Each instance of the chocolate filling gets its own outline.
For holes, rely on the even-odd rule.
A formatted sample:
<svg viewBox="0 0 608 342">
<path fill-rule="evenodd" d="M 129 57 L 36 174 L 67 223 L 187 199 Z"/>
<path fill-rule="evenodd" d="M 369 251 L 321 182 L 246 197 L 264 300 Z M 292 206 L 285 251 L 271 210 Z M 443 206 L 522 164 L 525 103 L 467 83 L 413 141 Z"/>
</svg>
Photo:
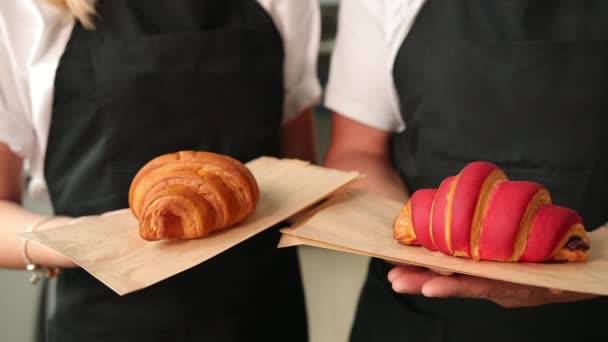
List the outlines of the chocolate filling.
<svg viewBox="0 0 608 342">
<path fill-rule="evenodd" d="M 578 236 L 573 236 L 575 237 L 571 237 L 565 245 L 565 246 L 568 250 L 573 251 L 580 250 L 585 251 L 589 250 L 590 247 L 588 243 L 584 241 Z"/>
</svg>

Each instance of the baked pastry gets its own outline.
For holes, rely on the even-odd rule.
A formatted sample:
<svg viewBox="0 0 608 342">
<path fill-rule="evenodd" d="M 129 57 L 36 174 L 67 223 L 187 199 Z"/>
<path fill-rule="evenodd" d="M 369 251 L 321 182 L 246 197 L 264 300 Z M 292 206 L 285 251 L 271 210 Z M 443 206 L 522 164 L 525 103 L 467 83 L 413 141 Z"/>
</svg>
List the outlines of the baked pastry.
<svg viewBox="0 0 608 342">
<path fill-rule="evenodd" d="M 153 240 L 193 239 L 203 237 L 214 231 L 226 228 L 243 220 L 255 210 L 259 197 L 259 189 L 253 174 L 240 162 L 230 157 L 208 152 L 183 151 L 160 156 L 152 160 L 142 167 L 133 179 L 129 192 L 129 206 L 140 224 L 139 232 L 142 239 Z"/>
<path fill-rule="evenodd" d="M 510 181 L 502 170 L 492 163 L 482 162 L 473 162 L 464 167 L 458 175 L 449 177 L 442 181 L 438 189 L 422 189 L 415 192 L 394 221 L 394 237 L 399 243 L 407 245 L 419 245 L 431 250 L 437 250 L 445 254 L 479 260 L 489 260 L 513 262 L 572 261 L 582 261 L 587 259 L 590 248 L 590 242 L 581 218 L 574 210 L 552 204 L 549 192 L 541 184 L 524 181 Z"/>
</svg>

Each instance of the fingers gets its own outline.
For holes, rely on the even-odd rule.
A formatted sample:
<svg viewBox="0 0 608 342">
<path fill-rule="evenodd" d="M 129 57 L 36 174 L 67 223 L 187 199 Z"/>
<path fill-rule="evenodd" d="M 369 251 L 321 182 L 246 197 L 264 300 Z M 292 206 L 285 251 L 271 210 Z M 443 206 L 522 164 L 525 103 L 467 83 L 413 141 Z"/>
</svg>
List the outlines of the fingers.
<svg viewBox="0 0 608 342">
<path fill-rule="evenodd" d="M 432 269 L 408 265 L 399 265 L 391 270 L 388 274 L 388 279 L 391 283 L 394 291 L 399 293 L 416 294 L 422 294 L 422 289 L 425 284 L 432 279 L 439 277 L 449 276 L 453 275 L 453 272 L 446 271 L 438 269 Z"/>
<path fill-rule="evenodd" d="M 388 273 L 388 280 L 391 282 L 395 279 L 399 278 L 404 275 L 419 272 L 424 272 L 428 270 L 427 268 L 416 266 L 399 264 Z"/>
<path fill-rule="evenodd" d="M 587 299 L 595 296 L 584 294 L 567 292 L 562 290 L 524 285 L 472 276 L 451 273 L 442 270 L 411 266 L 397 266 L 388 273 L 388 279 L 396 293 L 413 294 L 419 294 L 429 297 L 445 298 L 455 297 L 485 299 L 507 308 L 534 306 L 558 302 L 568 302 Z"/>
<path fill-rule="evenodd" d="M 414 266 L 410 264 L 401 263 L 399 262 L 388 260 L 385 259 L 384 261 L 392 265 L 397 266 L 421 269 L 422 270 L 429 270 L 437 274 L 445 276 L 450 276 L 455 274 L 454 272 L 440 269 L 436 268 L 427 268 L 420 266 Z"/>
<path fill-rule="evenodd" d="M 441 297 L 439 298 L 454 297 L 473 298 L 490 300 L 506 308 L 541 305 L 553 301 L 551 297 L 555 297 L 555 295 L 550 295 L 548 289 L 482 278 L 471 276 L 459 275 L 452 277 L 436 277 L 426 283 L 421 290 L 422 294 L 428 297 Z"/>
<path fill-rule="evenodd" d="M 398 267 L 389 272 L 389 278 L 395 291 L 400 293 L 421 294 L 427 297 L 447 298 L 452 297 L 475 298 L 489 300 L 506 308 L 526 307 L 558 302 L 567 302 L 587 299 L 595 296 L 585 294 L 575 293 L 554 289 L 550 289 L 513 283 L 459 274 L 450 276 L 444 276 L 437 274 L 431 270 L 411 267 Z"/>
<path fill-rule="evenodd" d="M 487 299 L 490 295 L 494 286 L 493 281 L 481 278 L 458 275 L 450 277 L 441 276 L 433 278 L 426 283 L 421 290 L 422 294 L 428 297 L 439 297 L 443 298 L 448 297 L 470 297 L 474 298 Z"/>
<path fill-rule="evenodd" d="M 425 283 L 434 278 L 440 276 L 428 270 L 428 269 L 410 266 L 399 266 L 390 271 L 388 277 L 394 291 L 399 293 L 416 294 L 420 294 L 421 290 Z"/>
<path fill-rule="evenodd" d="M 388 280 L 392 283 L 395 279 L 400 278 L 404 272 L 408 269 L 409 266 L 396 266 L 398 267 L 394 267 L 391 271 L 390 270 L 387 276 Z"/>
</svg>

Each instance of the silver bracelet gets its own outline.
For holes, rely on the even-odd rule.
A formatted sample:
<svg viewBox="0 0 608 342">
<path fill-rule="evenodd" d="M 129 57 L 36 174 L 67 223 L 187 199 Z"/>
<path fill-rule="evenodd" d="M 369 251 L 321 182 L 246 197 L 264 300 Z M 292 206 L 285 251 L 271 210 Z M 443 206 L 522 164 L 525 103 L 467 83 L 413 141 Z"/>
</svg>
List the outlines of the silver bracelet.
<svg viewBox="0 0 608 342">
<path fill-rule="evenodd" d="M 26 270 L 32 273 L 29 282 L 35 285 L 39 283 L 42 277 L 53 278 L 60 274 L 60 269 L 56 267 L 49 267 L 43 266 L 36 264 L 32 261 L 28 255 L 27 251 L 28 239 L 24 239 L 22 245 L 22 255 L 26 265 Z M 25 232 L 32 232 L 45 223 L 53 219 L 53 216 L 49 216 L 39 221 L 28 228 Z"/>
</svg>

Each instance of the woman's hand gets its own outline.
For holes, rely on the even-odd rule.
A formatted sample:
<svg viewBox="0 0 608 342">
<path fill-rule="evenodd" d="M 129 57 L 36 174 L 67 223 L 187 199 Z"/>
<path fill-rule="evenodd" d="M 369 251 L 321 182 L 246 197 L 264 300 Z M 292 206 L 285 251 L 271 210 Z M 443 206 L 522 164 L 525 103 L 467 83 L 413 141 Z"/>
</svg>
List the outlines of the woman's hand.
<svg viewBox="0 0 608 342">
<path fill-rule="evenodd" d="M 45 265 L 50 265 L 61 268 L 74 268 L 79 266 L 71 260 L 54 250 L 50 248 L 33 241 L 29 241 L 27 248 L 29 258 L 31 259 L 33 263 Z M 57 216 L 40 225 L 36 230 L 37 231 L 54 228 L 67 225 L 78 222 L 79 219 L 61 216 Z"/>
<path fill-rule="evenodd" d="M 392 284 L 393 289 L 398 293 L 411 294 L 419 294 L 428 297 L 446 298 L 450 297 L 473 298 L 489 300 L 506 308 L 524 307 L 535 306 L 552 303 L 560 303 L 584 300 L 592 298 L 597 296 L 587 294 L 568 292 L 501 281 L 459 274 L 451 275 L 443 275 L 426 268 L 410 266 L 397 266 L 389 272 L 388 279 Z"/>
<path fill-rule="evenodd" d="M 598 296 L 525 285 L 459 274 L 455 275 L 448 272 L 434 271 L 426 268 L 394 264 L 397 266 L 388 273 L 388 279 L 392 284 L 393 290 L 399 293 L 410 294 L 419 294 L 428 297 L 446 298 L 451 297 L 474 298 L 490 300 L 506 308 L 527 307 L 553 303 L 563 303 L 590 299 Z M 608 224 L 597 229 L 596 231 L 608 229 Z"/>
<path fill-rule="evenodd" d="M 23 159 L 13 152 L 8 145 L 0 142 L 0 252 L 0 268 L 19 269 L 25 269 L 25 262 L 23 255 L 23 239 L 17 235 L 37 223 L 42 222 L 36 230 L 48 229 L 80 222 L 94 216 L 74 218 L 59 216 L 48 219 L 25 209 L 21 206 L 23 175 Z M 78 266 L 75 263 L 57 252 L 33 241 L 28 241 L 27 246 L 28 255 L 32 262 L 39 265 L 65 268 Z M 112 215 L 123 211 L 122 210 L 105 213 L 100 216 Z"/>
<path fill-rule="evenodd" d="M 71 260 L 54 250 L 30 240 L 28 243 L 28 254 L 34 263 L 47 264 L 62 268 L 74 268 L 79 266 Z M 84 216 L 75 218 L 60 216 L 55 217 L 44 223 L 37 228 L 36 231 L 85 222 L 90 219 L 100 217 L 116 215 L 129 209 L 123 209 L 109 212 L 99 215 Z M 38 260 L 43 261 L 45 262 L 39 262 Z"/>
</svg>

